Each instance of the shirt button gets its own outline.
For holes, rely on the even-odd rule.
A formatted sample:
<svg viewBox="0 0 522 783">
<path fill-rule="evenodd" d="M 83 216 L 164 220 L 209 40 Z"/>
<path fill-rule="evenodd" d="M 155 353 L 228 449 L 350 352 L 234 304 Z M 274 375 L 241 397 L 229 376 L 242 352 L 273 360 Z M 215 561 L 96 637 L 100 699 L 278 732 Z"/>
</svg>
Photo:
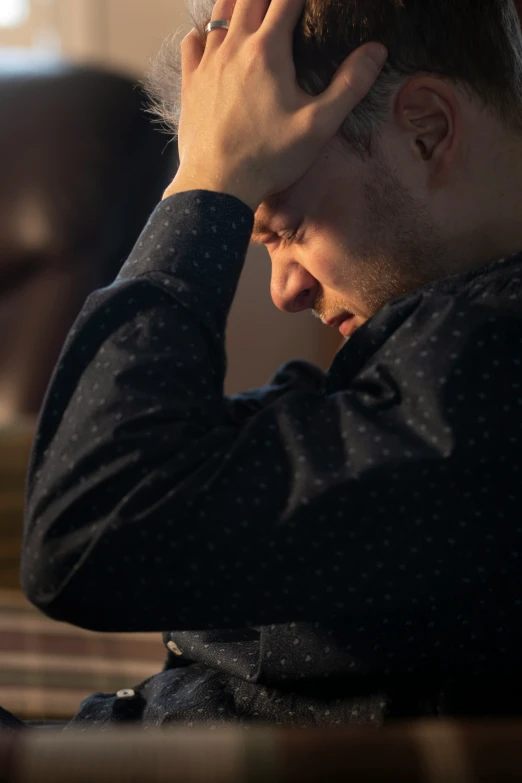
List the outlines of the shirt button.
<svg viewBox="0 0 522 783">
<path fill-rule="evenodd" d="M 123 689 L 119 691 L 118 691 L 116 695 L 119 698 L 129 698 L 135 696 L 135 691 L 132 689 Z"/>
<path fill-rule="evenodd" d="M 175 642 L 171 641 L 170 640 L 167 644 L 168 649 L 172 651 L 176 655 L 180 656 L 183 654 Z"/>
</svg>

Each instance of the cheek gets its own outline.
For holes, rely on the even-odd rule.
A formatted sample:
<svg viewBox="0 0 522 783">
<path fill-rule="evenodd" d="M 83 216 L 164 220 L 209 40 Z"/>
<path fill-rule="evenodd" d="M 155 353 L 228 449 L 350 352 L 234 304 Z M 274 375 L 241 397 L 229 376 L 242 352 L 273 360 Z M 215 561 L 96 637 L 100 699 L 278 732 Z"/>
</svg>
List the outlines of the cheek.
<svg viewBox="0 0 522 783">
<path fill-rule="evenodd" d="M 307 269 L 319 282 L 325 293 L 326 298 L 330 299 L 344 290 L 347 283 L 346 264 L 345 255 L 341 246 L 332 236 L 322 232 L 307 246 L 306 257 Z"/>
<path fill-rule="evenodd" d="M 322 230 L 330 245 L 337 249 L 337 255 L 349 257 L 356 255 L 357 248 L 364 237 L 364 229 L 365 223 L 363 205 L 362 190 L 361 186 L 356 187 L 345 178 L 336 178 L 329 183 L 329 187 L 327 192 L 320 202 L 318 213 L 318 221 Z"/>
<path fill-rule="evenodd" d="M 360 233 L 357 229 L 357 219 L 354 211 L 349 209 L 346 202 L 346 183 L 341 180 L 339 184 L 330 188 L 328 195 L 323 198 L 320 203 L 320 208 L 315 216 L 313 238 L 307 245 L 307 262 L 310 271 L 321 283 L 326 288 L 334 292 L 341 292 L 346 288 L 348 281 L 348 268 L 357 254 L 356 250 L 360 242 Z"/>
</svg>

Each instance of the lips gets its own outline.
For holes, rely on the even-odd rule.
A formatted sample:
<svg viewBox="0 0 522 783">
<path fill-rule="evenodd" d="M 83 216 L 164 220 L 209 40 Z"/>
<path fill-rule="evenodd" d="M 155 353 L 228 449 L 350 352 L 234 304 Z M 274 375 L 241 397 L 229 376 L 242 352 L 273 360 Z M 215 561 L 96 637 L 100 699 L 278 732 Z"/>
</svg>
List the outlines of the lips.
<svg viewBox="0 0 522 783">
<path fill-rule="evenodd" d="M 328 326 L 339 328 L 343 322 L 354 317 L 351 313 L 346 312 L 332 320 L 324 321 Z"/>
<path fill-rule="evenodd" d="M 351 336 L 357 328 L 361 325 L 363 321 L 360 317 L 350 313 L 346 312 L 341 315 L 328 321 L 323 322 L 330 326 L 338 328 L 340 333 L 346 338 Z"/>
<path fill-rule="evenodd" d="M 345 319 L 339 326 L 339 331 L 343 337 L 348 338 L 355 332 L 359 325 L 356 317 L 352 315 Z"/>
</svg>

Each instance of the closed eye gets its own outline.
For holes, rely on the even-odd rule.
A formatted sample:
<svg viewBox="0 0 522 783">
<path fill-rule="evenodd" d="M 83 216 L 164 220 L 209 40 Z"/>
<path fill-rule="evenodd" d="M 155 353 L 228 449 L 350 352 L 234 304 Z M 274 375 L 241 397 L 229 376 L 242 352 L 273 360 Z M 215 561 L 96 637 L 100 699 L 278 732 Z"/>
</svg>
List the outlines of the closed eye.
<svg viewBox="0 0 522 783">
<path fill-rule="evenodd" d="M 282 231 L 277 234 L 269 231 L 254 231 L 251 236 L 251 243 L 267 245 L 279 239 L 282 240 L 289 245 L 299 239 L 298 235 L 299 227 L 297 229 L 293 230 Z"/>
<path fill-rule="evenodd" d="M 293 242 L 296 238 L 297 234 L 297 230 L 293 231 L 290 231 L 279 233 L 279 237 L 289 244 Z"/>
<path fill-rule="evenodd" d="M 289 244 L 295 240 L 296 234 L 298 232 L 292 231 L 285 232 L 281 232 L 278 234 L 268 233 L 260 234 L 252 234 L 251 238 L 251 242 L 257 244 L 267 245 L 276 240 L 280 239 L 284 241 Z"/>
</svg>

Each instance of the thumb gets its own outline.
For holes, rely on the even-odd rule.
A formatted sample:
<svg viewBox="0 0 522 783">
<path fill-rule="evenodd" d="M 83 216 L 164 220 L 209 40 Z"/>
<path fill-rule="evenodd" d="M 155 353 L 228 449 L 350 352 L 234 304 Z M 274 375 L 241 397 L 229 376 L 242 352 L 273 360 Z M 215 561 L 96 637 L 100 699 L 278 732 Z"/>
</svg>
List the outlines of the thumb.
<svg viewBox="0 0 522 783">
<path fill-rule="evenodd" d="M 388 54 L 386 47 L 378 43 L 370 43 L 357 48 L 340 66 L 328 88 L 319 96 L 314 107 L 318 112 L 322 126 L 329 125 L 333 136 L 337 132 L 349 113 L 357 106 L 368 93 L 375 83 L 386 61 Z"/>
</svg>

